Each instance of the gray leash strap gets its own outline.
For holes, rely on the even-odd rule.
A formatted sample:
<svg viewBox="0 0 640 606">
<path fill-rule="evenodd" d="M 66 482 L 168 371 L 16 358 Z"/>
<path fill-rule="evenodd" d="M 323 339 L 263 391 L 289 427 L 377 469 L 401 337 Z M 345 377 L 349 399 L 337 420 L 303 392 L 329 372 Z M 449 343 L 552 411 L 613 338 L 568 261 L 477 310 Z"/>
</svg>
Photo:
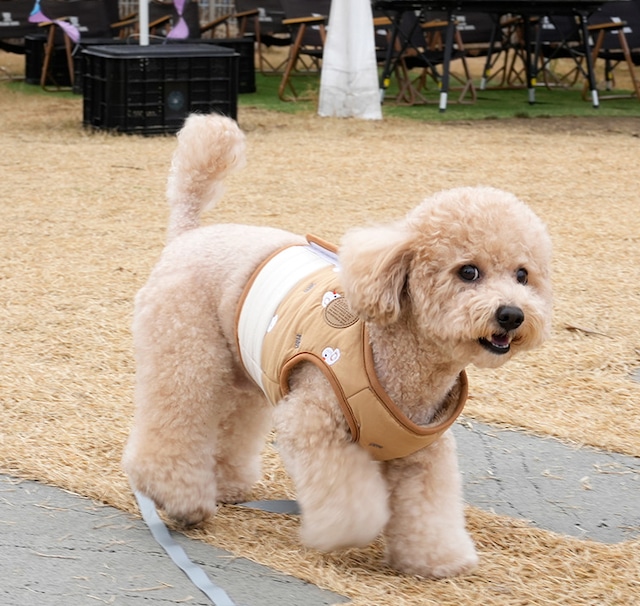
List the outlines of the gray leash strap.
<svg viewBox="0 0 640 606">
<path fill-rule="evenodd" d="M 262 501 L 253 501 L 238 503 L 237 505 L 247 508 L 260 510 L 271 513 L 290 514 L 296 515 L 300 513 L 300 510 L 297 501 L 293 500 L 264 500 Z"/>
<path fill-rule="evenodd" d="M 134 493 L 142 516 L 157 543 L 161 546 L 174 563 L 182 570 L 198 589 L 202 591 L 211 601 L 216 606 L 236 606 L 225 591 L 210 580 L 204 570 L 191 561 L 182 547 L 174 541 L 165 525 L 158 515 L 153 501 L 135 490 Z"/>
</svg>

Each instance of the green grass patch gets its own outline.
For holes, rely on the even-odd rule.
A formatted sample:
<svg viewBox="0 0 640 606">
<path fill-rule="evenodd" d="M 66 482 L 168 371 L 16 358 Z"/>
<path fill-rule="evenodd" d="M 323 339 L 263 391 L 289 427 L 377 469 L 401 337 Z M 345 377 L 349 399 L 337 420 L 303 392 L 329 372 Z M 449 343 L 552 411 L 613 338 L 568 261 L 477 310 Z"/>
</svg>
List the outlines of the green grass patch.
<svg viewBox="0 0 640 606">
<path fill-rule="evenodd" d="M 605 116 L 640 117 L 640 103 L 637 98 L 602 100 L 598 109 L 582 98 L 582 87 L 549 89 L 543 86 L 536 87 L 536 104 L 528 103 L 528 92 L 524 89 L 478 91 L 478 99 L 474 104 L 452 102 L 457 98 L 456 90 L 449 93 L 450 102 L 445 113 L 438 110 L 438 91 L 434 86 L 426 95 L 430 103 L 426 105 L 405 106 L 395 102 L 396 89 L 392 86 L 388 89 L 383 106 L 383 116 L 390 116 L 433 121 L 502 119 L 511 118 L 525 118 Z M 316 111 L 319 91 L 319 78 L 310 76 L 293 77 L 293 83 L 299 93 L 308 99 L 285 103 L 278 98 L 279 76 L 267 76 L 256 73 L 256 93 L 239 95 L 239 107 L 255 107 L 289 113 Z M 629 91 L 614 91 L 618 94 L 629 94 Z"/>
<path fill-rule="evenodd" d="M 457 95 L 455 90 L 449 93 L 450 102 L 445 113 L 438 110 L 438 91 L 435 86 L 426 94 L 429 104 L 410 106 L 398 104 L 394 100 L 397 89 L 392 85 L 387 91 L 383 109 L 383 116 L 401 117 L 410 119 L 428 121 L 478 120 L 518 118 L 575 117 L 597 116 L 606 117 L 640 117 L 640 102 L 635 98 L 602 100 L 598 108 L 593 108 L 591 102 L 583 100 L 581 87 L 549 89 L 543 86 L 536 87 L 536 104 L 529 104 L 527 91 L 523 89 L 479 91 L 476 103 L 456 103 Z M 292 80 L 296 90 L 301 97 L 298 101 L 281 101 L 277 95 L 281 76 L 256 74 L 256 93 L 239 95 L 239 107 L 253 107 L 287 113 L 316 112 L 319 92 L 319 76 L 295 76 Z M 17 80 L 1 83 L 14 92 L 27 95 L 54 95 L 64 98 L 80 98 L 70 91 L 45 91 L 40 86 Z M 630 91 L 614 91 L 615 94 L 628 95 Z M 288 89 L 287 96 L 292 95 Z"/>
<path fill-rule="evenodd" d="M 14 92 L 32 96 L 35 95 L 55 95 L 64 98 L 79 98 L 80 96 L 73 93 L 70 89 L 54 90 L 45 90 L 38 84 L 31 84 L 27 83 L 23 80 L 13 80 L 2 83 Z"/>
</svg>

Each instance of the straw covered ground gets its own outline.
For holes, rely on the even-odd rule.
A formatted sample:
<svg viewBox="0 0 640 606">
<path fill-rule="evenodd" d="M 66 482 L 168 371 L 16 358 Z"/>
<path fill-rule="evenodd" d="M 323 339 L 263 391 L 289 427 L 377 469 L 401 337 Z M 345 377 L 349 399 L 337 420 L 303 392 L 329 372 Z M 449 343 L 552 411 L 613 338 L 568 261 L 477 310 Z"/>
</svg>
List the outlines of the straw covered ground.
<svg viewBox="0 0 640 606">
<path fill-rule="evenodd" d="M 640 120 L 518 120 L 437 124 L 386 119 L 382 122 L 322 119 L 312 115 L 284 115 L 242 108 L 238 120 L 248 136 L 248 167 L 230 180 L 221 206 L 204 219 L 267 224 L 337 240 L 349 226 L 397 218 L 431 192 L 452 186 L 486 184 L 514 191 L 546 220 L 555 243 L 554 282 L 556 297 L 553 337 L 545 347 L 496 372 L 470 371 L 471 397 L 465 416 L 640 457 L 640 384 L 631 378 L 640 366 L 640 210 L 638 203 Z M 174 138 L 125 136 L 85 132 L 81 125 L 81 100 L 39 95 L 21 95 L 0 85 L 1 263 L 0 471 L 57 485 L 131 512 L 137 511 L 119 464 L 132 413 L 133 367 L 130 330 L 133 295 L 145 280 L 162 247 L 167 213 L 163 191 Z M 483 558 L 479 570 L 466 578 L 435 582 L 396 574 L 381 564 L 382 545 L 326 556 L 299 547 L 296 519 L 224 506 L 215 520 L 193 535 L 220 547 L 346 595 L 358 606 L 567 604 L 572 606 L 634 604 L 640 589 L 640 540 L 608 545 L 574 539 L 531 528 L 524 522 L 469 508 L 469 526 Z M 254 498 L 292 497 L 291 487 L 274 450 L 265 451 L 265 473 Z"/>
</svg>

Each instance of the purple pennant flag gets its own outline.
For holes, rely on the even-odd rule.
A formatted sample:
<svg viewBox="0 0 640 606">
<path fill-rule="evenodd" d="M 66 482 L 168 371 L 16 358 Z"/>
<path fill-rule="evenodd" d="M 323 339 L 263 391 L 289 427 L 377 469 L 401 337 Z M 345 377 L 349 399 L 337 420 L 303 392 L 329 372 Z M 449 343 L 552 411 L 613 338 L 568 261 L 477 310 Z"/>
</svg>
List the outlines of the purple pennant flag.
<svg viewBox="0 0 640 606">
<path fill-rule="evenodd" d="M 65 21 L 48 18 L 42 11 L 40 5 L 40 0 L 36 0 L 36 1 L 28 19 L 29 22 L 33 23 L 52 22 L 62 29 L 74 43 L 78 43 L 80 39 L 80 32 L 75 26 Z"/>
<path fill-rule="evenodd" d="M 183 17 L 184 9 L 187 0 L 174 0 L 174 5 L 178 14 L 179 18 L 178 22 L 171 30 L 167 35 L 167 38 L 178 39 L 183 39 L 188 38 L 189 34 L 189 30 L 187 25 Z"/>
</svg>

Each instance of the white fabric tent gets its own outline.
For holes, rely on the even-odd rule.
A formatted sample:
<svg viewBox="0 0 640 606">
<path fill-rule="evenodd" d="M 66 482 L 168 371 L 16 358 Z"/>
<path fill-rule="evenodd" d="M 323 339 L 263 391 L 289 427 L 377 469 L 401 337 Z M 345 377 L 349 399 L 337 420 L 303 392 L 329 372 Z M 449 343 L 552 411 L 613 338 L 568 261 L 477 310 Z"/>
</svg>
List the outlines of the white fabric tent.
<svg viewBox="0 0 640 606">
<path fill-rule="evenodd" d="M 381 119 L 382 117 L 375 48 L 373 21 L 370 0 L 332 0 L 327 37 L 323 55 L 318 114 L 327 117 L 353 117 L 365 119 Z"/>
</svg>

